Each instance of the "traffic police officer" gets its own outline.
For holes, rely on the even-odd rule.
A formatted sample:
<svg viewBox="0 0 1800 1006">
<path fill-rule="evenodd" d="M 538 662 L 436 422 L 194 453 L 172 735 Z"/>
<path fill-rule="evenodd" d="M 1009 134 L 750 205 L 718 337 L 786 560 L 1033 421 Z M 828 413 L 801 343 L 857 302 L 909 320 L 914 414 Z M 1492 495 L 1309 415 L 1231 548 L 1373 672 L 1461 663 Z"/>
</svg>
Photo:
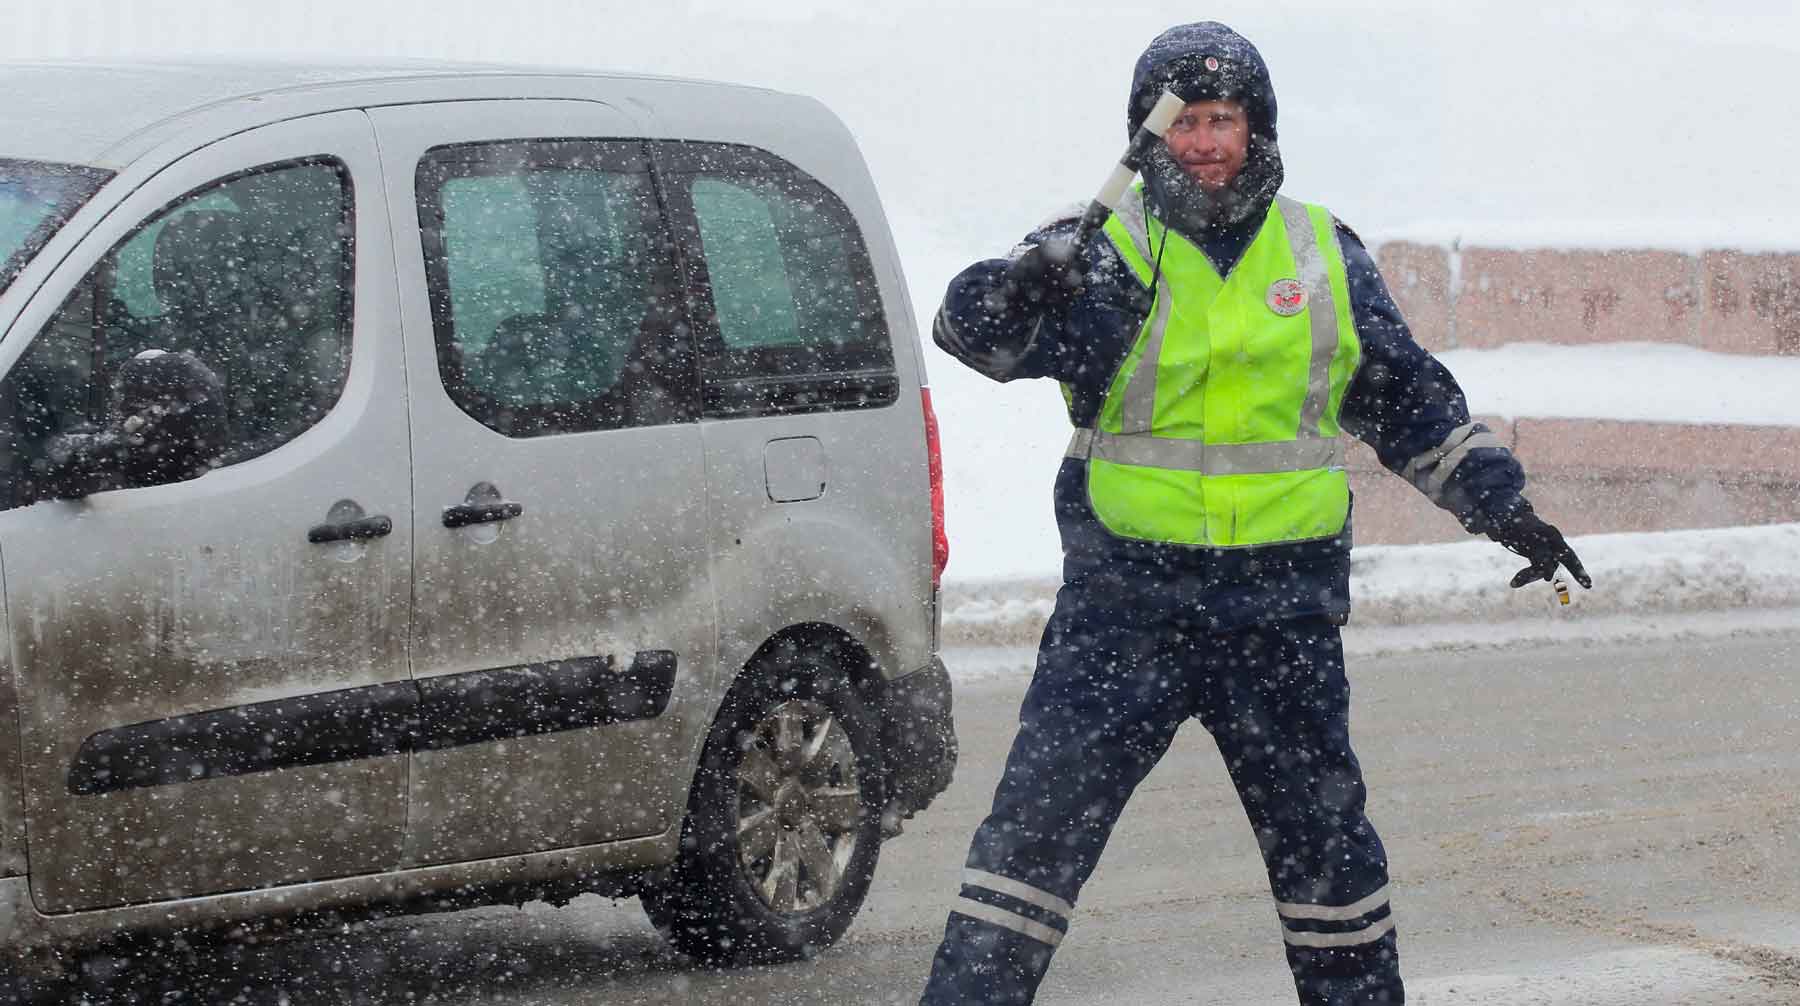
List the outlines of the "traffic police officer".
<svg viewBox="0 0 1800 1006">
<path fill-rule="evenodd" d="M 1323 208 L 1283 197 L 1275 96 L 1261 54 L 1230 28 L 1213 22 L 1174 27 L 1155 39 L 1136 64 L 1127 115 L 1130 135 L 1166 88 L 1188 103 L 1143 167 L 1144 179 L 1086 248 L 1073 247 L 1074 218 L 1054 221 L 1030 235 L 1010 259 L 979 262 L 954 278 L 933 327 L 937 345 L 996 381 L 1045 376 L 1060 381 L 1075 430 L 1056 481 L 1055 507 L 1064 550 L 1064 578 L 991 812 L 977 831 L 922 1003 L 1030 1003 L 1123 805 L 1187 718 L 1198 718 L 1215 739 L 1260 845 L 1301 1003 L 1311 1006 L 1403 1002 L 1385 852 L 1365 813 L 1365 784 L 1348 739 L 1348 695 L 1338 628 L 1348 615 L 1349 499 L 1340 434 L 1350 433 L 1472 531 L 1484 533 L 1531 561 L 1512 586 L 1556 576 L 1559 565 L 1590 586 L 1573 550 L 1521 495 L 1524 473 L 1508 449 L 1470 415 L 1453 377 L 1414 342 L 1361 240 Z"/>
</svg>

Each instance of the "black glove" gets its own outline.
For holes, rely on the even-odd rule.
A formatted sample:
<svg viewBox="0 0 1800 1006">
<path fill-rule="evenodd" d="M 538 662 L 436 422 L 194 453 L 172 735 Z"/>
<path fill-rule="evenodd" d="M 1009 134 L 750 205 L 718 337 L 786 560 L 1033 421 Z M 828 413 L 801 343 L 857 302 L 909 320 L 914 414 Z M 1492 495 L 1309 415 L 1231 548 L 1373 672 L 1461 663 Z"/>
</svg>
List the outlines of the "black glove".
<svg viewBox="0 0 1800 1006">
<path fill-rule="evenodd" d="M 1558 529 L 1537 516 L 1528 503 L 1499 519 L 1487 531 L 1488 536 L 1508 549 L 1529 560 L 1530 565 L 1514 576 L 1510 584 L 1515 589 L 1532 582 L 1553 579 L 1559 566 L 1566 568 L 1584 588 L 1591 589 L 1592 582 L 1577 556 Z"/>
<path fill-rule="evenodd" d="M 1064 306 L 1083 290 L 1086 280 L 1083 257 L 1073 242 L 1064 238 L 1054 238 L 1031 247 L 1011 263 L 1004 276 L 1001 289 L 1008 306 L 1033 312 L 1044 309 Z"/>
</svg>

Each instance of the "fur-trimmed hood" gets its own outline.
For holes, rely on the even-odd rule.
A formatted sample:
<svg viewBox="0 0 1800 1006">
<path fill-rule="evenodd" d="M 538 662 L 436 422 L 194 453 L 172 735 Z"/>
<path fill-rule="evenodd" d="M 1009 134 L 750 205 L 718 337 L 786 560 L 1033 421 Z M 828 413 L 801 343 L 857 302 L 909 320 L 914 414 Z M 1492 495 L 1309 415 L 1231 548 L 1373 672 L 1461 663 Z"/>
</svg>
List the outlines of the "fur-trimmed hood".
<svg viewBox="0 0 1800 1006">
<path fill-rule="evenodd" d="M 1284 168 L 1276 140 L 1277 105 L 1267 65 L 1250 41 L 1217 21 L 1171 27 L 1155 38 L 1137 61 L 1128 108 L 1128 132 L 1133 135 L 1164 90 L 1172 90 L 1186 101 L 1231 100 L 1245 105 L 1251 133 L 1245 166 L 1227 189 L 1209 194 L 1190 178 L 1161 143 L 1153 147 L 1142 168 L 1154 212 L 1163 221 L 1194 240 L 1207 244 L 1207 238 L 1225 237 L 1238 253 L 1266 214 L 1284 180 Z"/>
</svg>

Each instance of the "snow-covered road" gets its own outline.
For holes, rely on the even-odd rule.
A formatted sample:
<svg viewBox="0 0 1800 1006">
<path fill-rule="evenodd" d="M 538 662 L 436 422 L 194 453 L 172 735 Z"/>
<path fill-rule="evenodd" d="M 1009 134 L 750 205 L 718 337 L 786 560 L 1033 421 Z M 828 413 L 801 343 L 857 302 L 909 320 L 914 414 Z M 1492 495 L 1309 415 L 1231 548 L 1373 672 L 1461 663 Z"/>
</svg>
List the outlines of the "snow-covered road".
<svg viewBox="0 0 1800 1006">
<path fill-rule="evenodd" d="M 1354 738 L 1371 787 L 1370 812 L 1390 852 L 1409 1001 L 1427 1006 L 1789 1006 L 1800 1001 L 1800 872 L 1800 801 L 1793 781 L 1800 776 L 1800 631 L 1627 643 L 1570 639 L 1551 645 L 1352 654 Z M 985 662 L 991 672 L 958 683 L 957 710 L 963 757 L 953 787 L 884 849 L 874 889 L 842 944 L 805 964 L 724 972 L 698 970 L 667 952 L 634 903 L 585 898 L 560 911 L 543 905 L 398 920 L 259 947 L 203 950 L 180 968 L 132 960 L 84 1003 L 207 1002 L 343 1004 L 661 1004 L 689 1006 L 908 1006 L 915 1001 L 957 882 L 967 838 L 986 809 L 1010 738 L 1032 651 L 1015 647 L 948 653 L 953 667 Z M 1103 1003 L 1277 1006 L 1294 1001 L 1256 847 L 1211 742 L 1198 727 L 1185 730 L 1136 796 L 1080 906 L 1039 1000 L 1045 1006 Z"/>
</svg>

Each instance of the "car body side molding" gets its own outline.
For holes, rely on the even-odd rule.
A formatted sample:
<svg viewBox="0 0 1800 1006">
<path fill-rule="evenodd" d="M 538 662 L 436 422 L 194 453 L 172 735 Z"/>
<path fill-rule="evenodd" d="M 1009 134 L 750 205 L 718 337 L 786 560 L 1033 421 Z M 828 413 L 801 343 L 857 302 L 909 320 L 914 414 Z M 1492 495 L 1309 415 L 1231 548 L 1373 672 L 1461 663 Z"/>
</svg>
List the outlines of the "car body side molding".
<svg viewBox="0 0 1800 1006">
<path fill-rule="evenodd" d="M 629 668 L 620 674 L 614 656 L 594 656 L 332 691 L 213 710 L 108 729 L 87 737 L 68 772 L 68 791 L 84 796 L 306 766 L 360 760 L 413 751 L 427 751 L 655 718 L 667 708 L 678 664 L 674 650 L 637 651 Z"/>
</svg>

